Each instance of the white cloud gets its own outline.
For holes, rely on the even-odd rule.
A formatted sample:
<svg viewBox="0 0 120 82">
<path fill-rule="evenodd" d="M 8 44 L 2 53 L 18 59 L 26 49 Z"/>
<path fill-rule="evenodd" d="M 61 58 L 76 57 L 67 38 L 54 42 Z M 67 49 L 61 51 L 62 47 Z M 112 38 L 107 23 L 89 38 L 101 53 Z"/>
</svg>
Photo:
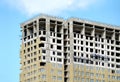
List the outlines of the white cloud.
<svg viewBox="0 0 120 82">
<path fill-rule="evenodd" d="M 54 14 L 55 13 L 59 13 L 66 10 L 70 10 L 79 9 L 77 8 L 82 9 L 86 9 L 88 8 L 95 3 L 97 3 L 95 2 L 99 0 L 18 0 L 16 1 L 12 0 L 8 0 L 11 5 L 15 7 L 19 10 L 27 14 L 28 15 L 32 15 L 40 13 L 47 13 L 51 14 L 50 13 Z"/>
</svg>

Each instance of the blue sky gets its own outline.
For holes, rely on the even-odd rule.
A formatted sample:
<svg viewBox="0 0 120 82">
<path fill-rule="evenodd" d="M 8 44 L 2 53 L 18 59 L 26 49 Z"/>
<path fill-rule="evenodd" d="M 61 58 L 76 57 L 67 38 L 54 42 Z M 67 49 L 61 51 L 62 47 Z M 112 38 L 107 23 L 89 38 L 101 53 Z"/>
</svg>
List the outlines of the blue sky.
<svg viewBox="0 0 120 82">
<path fill-rule="evenodd" d="M 65 19 L 71 17 L 76 17 L 83 18 L 87 19 L 101 22 L 111 24 L 120 26 L 120 0 L 0 0 L 0 82 L 19 82 L 20 64 L 19 65 L 20 60 L 19 55 L 20 49 L 20 45 L 21 41 L 20 38 L 21 34 L 20 29 L 20 23 L 21 23 L 41 13 L 45 13 L 45 14 L 57 16 L 65 18 Z"/>
</svg>

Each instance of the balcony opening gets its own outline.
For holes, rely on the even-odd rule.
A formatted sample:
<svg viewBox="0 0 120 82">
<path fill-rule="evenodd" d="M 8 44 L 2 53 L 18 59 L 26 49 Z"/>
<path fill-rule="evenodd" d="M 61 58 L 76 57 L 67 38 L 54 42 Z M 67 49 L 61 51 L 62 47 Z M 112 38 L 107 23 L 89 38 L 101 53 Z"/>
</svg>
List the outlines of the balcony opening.
<svg viewBox="0 0 120 82">
<path fill-rule="evenodd" d="M 113 73 L 115 73 L 115 70 L 110 71 Z"/>
<path fill-rule="evenodd" d="M 61 37 L 61 34 L 57 33 L 57 37 Z"/>
<path fill-rule="evenodd" d="M 61 44 L 61 40 L 57 40 L 57 43 Z"/>
<path fill-rule="evenodd" d="M 40 62 L 40 66 L 45 66 L 47 64 L 44 62 Z"/>
<path fill-rule="evenodd" d="M 116 41 L 115 45 L 116 43 L 116 45 L 120 45 L 120 41 Z"/>
<path fill-rule="evenodd" d="M 44 43 L 40 43 L 42 44 L 39 44 L 39 48 L 42 47 L 44 47 Z"/>
<path fill-rule="evenodd" d="M 63 54 L 61 52 L 57 52 L 57 55 L 60 56 Z"/>
<path fill-rule="evenodd" d="M 62 62 L 62 59 L 61 58 L 57 58 L 58 63 L 59 62 Z"/>
<path fill-rule="evenodd" d="M 120 57 L 120 53 L 116 53 L 116 56 L 119 57 Z"/>
<path fill-rule="evenodd" d="M 120 65 L 116 65 L 116 68 L 120 68 Z"/>
<path fill-rule="evenodd" d="M 120 59 L 116 59 L 116 62 L 119 63 L 120 63 Z"/>
<path fill-rule="evenodd" d="M 119 51 L 120 51 L 120 47 L 116 47 L 116 50 Z"/>
<path fill-rule="evenodd" d="M 45 41 L 47 39 L 44 37 L 40 37 L 41 42 L 42 41 Z"/>
<path fill-rule="evenodd" d="M 57 46 L 57 49 L 61 50 L 63 48 L 61 46 Z"/>
</svg>

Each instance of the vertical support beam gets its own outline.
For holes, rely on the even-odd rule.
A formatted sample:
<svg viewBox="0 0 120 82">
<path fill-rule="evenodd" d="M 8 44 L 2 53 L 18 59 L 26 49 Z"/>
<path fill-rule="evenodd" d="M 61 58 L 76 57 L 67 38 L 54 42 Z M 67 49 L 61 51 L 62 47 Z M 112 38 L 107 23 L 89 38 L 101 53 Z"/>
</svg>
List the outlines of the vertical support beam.
<svg viewBox="0 0 120 82">
<path fill-rule="evenodd" d="M 70 21 L 69 29 L 70 33 L 70 52 L 71 62 L 72 64 L 74 60 L 73 59 L 73 53 L 74 55 L 73 49 L 74 51 L 73 46 L 73 38 L 74 40 L 73 35 L 73 21 Z"/>
<path fill-rule="evenodd" d="M 50 48 L 49 50 L 50 40 L 49 42 L 50 38 L 49 39 L 50 35 L 50 22 L 49 18 L 46 18 L 46 23 L 45 21 L 46 25 L 45 24 L 46 28 L 45 26 L 46 30 L 46 34 L 47 46 L 46 50 L 47 50 L 46 54 L 46 58 L 47 60 L 45 61 L 50 62 Z"/>
<path fill-rule="evenodd" d="M 37 19 L 36 22 L 36 26 L 37 38 L 39 35 L 39 19 Z"/>
</svg>

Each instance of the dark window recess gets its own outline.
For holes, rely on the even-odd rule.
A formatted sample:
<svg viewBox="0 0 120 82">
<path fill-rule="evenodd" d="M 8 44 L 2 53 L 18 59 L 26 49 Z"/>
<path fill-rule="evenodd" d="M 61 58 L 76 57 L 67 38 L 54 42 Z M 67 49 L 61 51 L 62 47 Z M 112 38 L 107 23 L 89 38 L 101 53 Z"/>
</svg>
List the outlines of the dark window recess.
<svg viewBox="0 0 120 82">
<path fill-rule="evenodd" d="M 99 59 L 100 57 L 98 55 L 95 55 L 95 59 Z M 104 58 L 104 57 L 103 58 Z M 104 59 L 103 59 L 104 60 Z"/>
<path fill-rule="evenodd" d="M 90 40 L 93 40 L 93 37 L 90 37 Z"/>
<path fill-rule="evenodd" d="M 120 51 L 120 47 L 116 47 L 116 50 L 119 51 Z"/>
<path fill-rule="evenodd" d="M 104 63 L 102 63 L 102 66 L 104 66 Z"/>
<path fill-rule="evenodd" d="M 113 57 L 111 60 L 114 61 Z"/>
<path fill-rule="evenodd" d="M 95 43 L 95 47 L 97 47 L 97 43 Z"/>
<path fill-rule="evenodd" d="M 98 65 L 98 62 L 96 62 L 96 65 Z"/>
<path fill-rule="evenodd" d="M 91 58 L 93 58 L 93 55 L 90 55 Z"/>
<path fill-rule="evenodd" d="M 57 34 L 57 37 L 61 37 L 61 34 Z"/>
<path fill-rule="evenodd" d="M 51 26 L 50 31 L 55 32 L 55 28 L 53 26 L 52 28 Z"/>
<path fill-rule="evenodd" d="M 81 45 L 83 45 L 83 41 L 81 41 Z"/>
<path fill-rule="evenodd" d="M 76 43 L 76 40 L 74 40 L 74 43 Z"/>
<path fill-rule="evenodd" d="M 120 53 L 116 53 L 116 56 L 119 57 L 120 57 Z"/>
<path fill-rule="evenodd" d="M 93 46 L 93 43 L 90 43 L 90 46 Z"/>
<path fill-rule="evenodd" d="M 74 49 L 76 49 L 76 46 L 74 46 Z"/>
<path fill-rule="evenodd" d="M 39 35 L 41 35 L 41 31 L 39 31 Z"/>
<path fill-rule="evenodd" d="M 45 41 L 47 39 L 44 37 L 40 37 L 40 40 Z"/>
<path fill-rule="evenodd" d="M 95 49 L 95 53 L 97 53 L 97 51 L 99 50 Z"/>
<path fill-rule="evenodd" d="M 61 52 L 57 52 L 57 55 L 60 56 L 62 55 Z"/>
<path fill-rule="evenodd" d="M 104 42 L 104 39 L 102 37 L 101 42 Z"/>
<path fill-rule="evenodd" d="M 74 62 L 77 62 L 77 60 L 78 59 L 74 58 Z"/>
<path fill-rule="evenodd" d="M 114 64 L 110 65 L 113 67 L 114 67 Z"/>
<path fill-rule="evenodd" d="M 53 50 L 53 55 L 55 55 L 55 52 Z"/>
<path fill-rule="evenodd" d="M 103 49 L 104 47 L 104 45 L 100 45 L 102 46 Z"/>
<path fill-rule="evenodd" d="M 74 34 L 74 37 L 76 37 L 76 34 Z"/>
<path fill-rule="evenodd" d="M 86 42 L 86 45 L 88 45 L 88 42 Z"/>
<path fill-rule="evenodd" d="M 41 58 L 41 56 L 39 56 L 39 61 Z"/>
<path fill-rule="evenodd" d="M 36 43 L 36 39 L 35 38 L 34 43 Z"/>
<path fill-rule="evenodd" d="M 44 47 L 44 43 L 40 43 L 39 46 L 40 47 Z"/>
<path fill-rule="evenodd" d="M 25 61 L 24 64 L 25 66 Z"/>
<path fill-rule="evenodd" d="M 102 60 L 104 60 L 104 57 L 102 57 Z"/>
<path fill-rule="evenodd" d="M 86 48 L 86 51 L 88 51 L 88 48 Z"/>
<path fill-rule="evenodd" d="M 115 73 L 115 70 L 110 71 L 113 73 Z"/>
<path fill-rule="evenodd" d="M 93 50 L 94 49 L 90 48 L 90 52 L 93 52 Z"/>
<path fill-rule="evenodd" d="M 30 52 L 30 48 L 28 48 L 27 51 Z"/>
<path fill-rule="evenodd" d="M 116 45 L 120 45 L 120 42 L 118 41 L 116 41 Z"/>
<path fill-rule="evenodd" d="M 81 35 L 81 38 L 83 38 L 83 35 Z"/>
<path fill-rule="evenodd" d="M 115 43 L 114 42 L 114 40 L 111 40 L 111 44 Z"/>
<path fill-rule="evenodd" d="M 81 47 L 82 52 L 83 51 L 83 47 Z"/>
<path fill-rule="evenodd" d="M 104 54 L 104 51 L 102 49 L 102 54 Z"/>
<path fill-rule="evenodd" d="M 111 53 L 107 52 L 107 56 L 108 55 Z"/>
<path fill-rule="evenodd" d="M 61 43 L 61 40 L 57 40 L 57 43 Z"/>
<path fill-rule="evenodd" d="M 81 54 L 82 58 L 84 56 L 82 52 Z"/>
<path fill-rule="evenodd" d="M 46 53 L 46 50 L 42 50 L 42 53 Z"/>
<path fill-rule="evenodd" d="M 120 63 L 120 59 L 116 59 L 116 62 Z"/>
<path fill-rule="evenodd" d="M 89 60 L 86 60 L 87 65 L 89 62 Z"/>
<path fill-rule="evenodd" d="M 34 33 L 35 38 L 37 35 L 37 33 Z"/>
<path fill-rule="evenodd" d="M 115 47 L 111 46 L 111 49 L 114 50 L 114 48 Z"/>
<path fill-rule="evenodd" d="M 90 61 L 90 64 L 93 64 L 93 61 Z"/>
<path fill-rule="evenodd" d="M 43 35 L 47 34 L 46 33 L 46 31 L 43 31 Z"/>
<path fill-rule="evenodd" d="M 26 52 L 24 49 L 24 54 Z"/>
<path fill-rule="evenodd" d="M 114 52 L 111 52 L 111 56 L 114 56 Z"/>
<path fill-rule="evenodd" d="M 35 61 L 38 59 L 34 58 L 34 62 Z"/>
<path fill-rule="evenodd" d="M 27 43 L 29 47 L 30 43 L 30 42 Z"/>
<path fill-rule="evenodd" d="M 29 63 L 27 64 L 30 64 L 30 60 L 26 61 Z"/>
<path fill-rule="evenodd" d="M 57 46 L 57 49 L 61 50 L 63 48 L 61 46 Z"/>
<path fill-rule="evenodd" d="M 27 36 L 27 29 L 25 29 L 24 32 L 24 36 Z"/>
<path fill-rule="evenodd" d="M 45 56 L 43 56 L 44 61 L 45 60 Z"/>
<path fill-rule="evenodd" d="M 53 42 L 55 42 L 55 39 L 53 39 Z"/>
<path fill-rule="evenodd" d="M 116 65 L 116 68 L 120 68 L 120 65 Z"/>
<path fill-rule="evenodd" d="M 47 64 L 44 62 L 40 62 L 40 66 L 45 66 Z"/>
<path fill-rule="evenodd" d="M 34 55 L 36 55 L 36 52 L 34 52 Z"/>
<path fill-rule="evenodd" d="M 36 49 L 36 46 L 34 46 L 34 49 Z"/>
<path fill-rule="evenodd" d="M 30 36 L 28 36 L 28 39 L 30 39 Z"/>
<path fill-rule="evenodd" d="M 51 48 L 53 48 L 53 45 L 51 45 Z"/>
<path fill-rule="evenodd" d="M 61 28 L 60 25 L 58 29 L 57 27 L 57 32 L 60 32 L 61 30 Z"/>
<path fill-rule="evenodd" d="M 57 58 L 58 63 L 59 62 L 62 62 L 62 59 L 61 58 Z"/>
<path fill-rule="evenodd" d="M 76 56 L 76 52 L 74 52 L 74 56 Z"/>
<path fill-rule="evenodd" d="M 88 54 L 86 54 L 87 59 L 88 58 Z"/>
<path fill-rule="evenodd" d="M 84 59 L 81 59 L 81 63 L 84 63 Z"/>
</svg>

